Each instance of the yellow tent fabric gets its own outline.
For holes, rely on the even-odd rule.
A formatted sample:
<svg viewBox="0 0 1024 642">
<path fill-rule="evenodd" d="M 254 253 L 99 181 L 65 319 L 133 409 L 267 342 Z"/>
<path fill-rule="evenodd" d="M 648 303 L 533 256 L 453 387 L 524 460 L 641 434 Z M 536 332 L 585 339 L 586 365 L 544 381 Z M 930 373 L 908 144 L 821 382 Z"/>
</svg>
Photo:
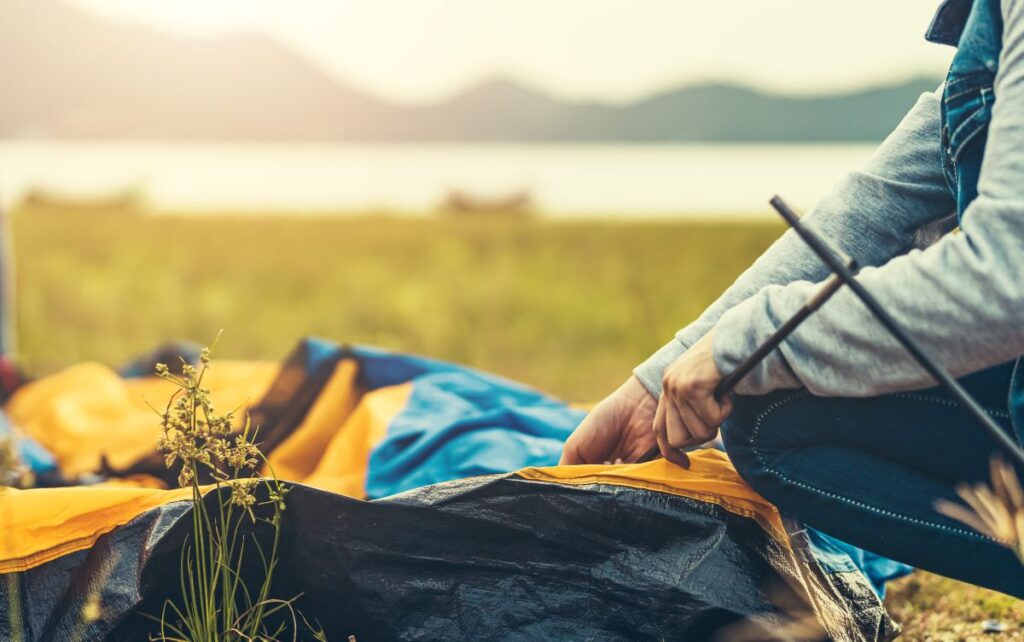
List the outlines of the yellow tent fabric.
<svg viewBox="0 0 1024 642">
<path fill-rule="evenodd" d="M 300 481 L 309 485 L 333 492 L 357 498 L 365 498 L 365 486 L 370 454 L 373 448 L 384 439 L 391 419 L 402 410 L 412 390 L 412 384 L 403 384 L 379 389 L 362 397 L 356 409 L 334 437 L 310 476 Z"/>
<path fill-rule="evenodd" d="M 780 542 L 788 541 L 778 509 L 744 483 L 725 454 L 720 451 L 708 449 L 690 453 L 691 465 L 687 470 L 661 459 L 641 464 L 570 466 L 561 466 L 523 469 L 515 474 L 528 479 L 578 486 L 593 484 L 604 484 L 651 490 L 690 498 L 719 505 L 730 512 L 754 519 Z"/>
<path fill-rule="evenodd" d="M 279 479 L 301 483 L 355 498 L 363 498 L 369 458 L 372 449 L 384 439 L 390 420 L 403 409 L 413 386 L 407 383 L 379 389 L 368 395 L 363 395 L 356 383 L 358 372 L 357 361 L 345 358 L 337 364 L 323 389 L 299 426 L 268 457 L 268 474 L 271 470 Z"/>
<path fill-rule="evenodd" d="M 75 551 L 90 548 L 100 536 L 130 521 L 147 510 L 174 501 L 189 499 L 192 489 L 161 490 L 146 488 L 92 486 L 25 490 L 3 489 L 0 493 L 0 517 L 3 527 L 0 537 L 0 573 L 26 570 Z"/>
<path fill-rule="evenodd" d="M 4 408 L 14 425 L 54 454 L 62 471 L 70 477 L 97 470 L 102 455 L 116 468 L 125 467 L 153 451 L 160 428 L 159 418 L 152 408 L 163 408 L 173 391 L 172 385 L 155 377 L 124 379 L 108 367 L 94 363 L 83 363 L 28 384 L 19 389 Z M 240 362 L 222 361 L 209 371 L 207 380 L 215 404 L 221 411 L 240 407 L 259 401 L 280 367 L 276 362 Z"/>
<path fill-rule="evenodd" d="M 0 537 L 0 573 L 24 570 L 37 566 L 65 554 L 91 547 L 100 536 L 130 521 L 150 509 L 170 502 L 190 499 L 190 489 L 167 490 L 112 485 L 50 489 L 0 491 L 0 519 L 5 526 Z M 756 519 L 779 542 L 787 541 L 779 516 L 774 507 L 742 484 L 723 454 L 709 450 L 691 454 L 691 469 L 685 470 L 661 460 L 642 464 L 610 466 L 569 466 L 525 469 L 514 474 L 530 480 L 578 486 L 596 484 L 646 489 L 715 503 L 733 513 Z M 354 425 L 357 444 L 371 432 L 377 430 L 376 421 L 386 415 L 404 392 L 397 387 L 365 404 L 354 415 L 363 415 Z M 308 484 L 328 490 L 352 491 L 365 474 L 364 466 L 348 474 L 340 470 L 311 475 Z M 343 464 L 348 457 L 330 460 Z M 333 446 L 340 448 L 344 441 L 337 441 Z M 343 492 L 349 496 L 362 493 Z"/>
</svg>

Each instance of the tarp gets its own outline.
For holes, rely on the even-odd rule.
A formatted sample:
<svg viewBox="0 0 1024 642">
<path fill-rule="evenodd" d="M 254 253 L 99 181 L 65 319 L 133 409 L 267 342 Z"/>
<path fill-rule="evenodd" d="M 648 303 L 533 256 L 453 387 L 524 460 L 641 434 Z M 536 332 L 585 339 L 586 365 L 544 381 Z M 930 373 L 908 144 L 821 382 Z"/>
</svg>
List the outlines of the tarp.
<svg viewBox="0 0 1024 642">
<path fill-rule="evenodd" d="M 271 464 L 281 478 L 295 482 L 284 517 L 280 570 L 274 586 L 278 598 L 302 594 L 297 608 L 324 627 L 330 639 L 389 640 L 494 639 L 703 640 L 733 624 L 760 622 L 781 633 L 791 619 L 810 616 L 836 641 L 886 640 L 896 629 L 853 554 L 786 520 L 739 479 L 724 453 L 702 450 L 687 471 L 661 460 L 639 465 L 554 467 L 563 443 L 584 412 L 529 388 L 457 365 L 370 349 L 307 340 L 279 367 L 257 363 L 215 363 L 210 387 L 218 407 L 249 406 Z M 0 539 L 0 593 L 20 585 L 26 640 L 66 639 L 73 630 L 89 640 L 142 640 L 153 624 L 140 614 L 154 614 L 178 586 L 178 556 L 191 523 L 182 492 L 142 486 L 167 485 L 175 476 L 152 451 L 159 420 L 145 404 L 164 400 L 171 391 L 153 378 L 125 379 L 97 365 L 84 365 L 25 386 L 6 406 L 12 421 L 53 454 L 67 476 L 99 472 L 128 479 L 93 486 L 12 491 L 0 496 L 5 537 Z M 102 617 L 83 625 L 79 612 L 91 593 L 101 599 Z M 0 621 L 0 637 L 10 637 L 10 617 Z"/>
</svg>

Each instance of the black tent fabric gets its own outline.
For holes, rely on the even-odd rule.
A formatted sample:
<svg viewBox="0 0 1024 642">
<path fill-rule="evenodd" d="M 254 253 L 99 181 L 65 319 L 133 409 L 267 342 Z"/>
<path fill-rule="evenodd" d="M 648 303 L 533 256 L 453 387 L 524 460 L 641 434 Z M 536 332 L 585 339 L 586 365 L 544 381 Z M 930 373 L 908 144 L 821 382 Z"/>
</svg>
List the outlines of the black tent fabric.
<svg viewBox="0 0 1024 642">
<path fill-rule="evenodd" d="M 813 617 L 821 639 L 862 642 L 892 639 L 897 629 L 860 573 L 826 573 L 793 533 L 790 547 L 774 540 L 755 520 L 726 511 L 716 504 L 649 490 L 600 484 L 575 486 L 529 480 L 514 474 L 442 483 L 369 503 L 299 485 L 290 492 L 274 594 L 284 598 L 300 595 L 296 608 L 323 627 L 330 640 L 467 640 L 714 640 L 809 639 L 786 636 L 787 628 L 800 629 L 801 618 Z M 73 640 L 142 641 L 155 631 L 153 621 L 142 614 L 159 615 L 163 600 L 176 597 L 180 551 L 191 524 L 189 502 L 174 501 L 148 511 L 100 539 L 93 546 L 10 576 L 20 583 L 27 641 Z M 83 628 L 79 614 L 92 591 L 100 592 L 103 615 Z M 9 618 L 0 622 L 3 639 L 11 639 Z M 0 583 L 5 600 L 11 584 Z"/>
</svg>

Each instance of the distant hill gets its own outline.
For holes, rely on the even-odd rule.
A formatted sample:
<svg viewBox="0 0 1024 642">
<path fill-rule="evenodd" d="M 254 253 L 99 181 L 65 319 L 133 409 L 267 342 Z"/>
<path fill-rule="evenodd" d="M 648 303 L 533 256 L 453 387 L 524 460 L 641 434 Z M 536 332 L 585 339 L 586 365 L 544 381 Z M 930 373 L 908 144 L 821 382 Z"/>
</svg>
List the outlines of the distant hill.
<svg viewBox="0 0 1024 642">
<path fill-rule="evenodd" d="M 508 80 L 491 80 L 435 104 L 416 106 L 391 104 L 348 87 L 301 56 L 266 36 L 244 35 L 216 38 L 185 38 L 133 25 L 102 22 L 54 0 L 1 0 L 0 13 L 0 138 L 223 140 L 478 141 L 670 142 L 675 141 L 881 141 L 921 93 L 937 87 L 938 79 L 911 79 L 901 84 L 821 97 L 787 97 L 724 84 L 682 87 L 625 105 L 567 102 Z"/>
</svg>

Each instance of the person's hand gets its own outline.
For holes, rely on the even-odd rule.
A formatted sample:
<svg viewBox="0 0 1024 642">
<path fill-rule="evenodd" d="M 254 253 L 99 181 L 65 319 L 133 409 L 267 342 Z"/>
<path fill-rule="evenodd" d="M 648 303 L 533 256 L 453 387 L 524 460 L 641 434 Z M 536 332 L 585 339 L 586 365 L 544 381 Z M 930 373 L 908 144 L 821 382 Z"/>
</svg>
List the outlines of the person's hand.
<svg viewBox="0 0 1024 642">
<path fill-rule="evenodd" d="M 722 377 L 713 359 L 712 346 L 712 332 L 708 334 L 667 367 L 664 374 L 662 392 L 653 423 L 655 437 L 662 455 L 668 460 L 684 466 L 688 465 L 688 459 L 679 450 L 710 442 L 716 435 L 719 427 L 732 410 L 731 399 L 715 400 L 714 392 Z"/>
<path fill-rule="evenodd" d="M 563 449 L 560 464 L 598 464 L 618 461 L 635 462 L 656 444 L 652 428 L 657 402 L 634 375 L 614 392 L 596 405 L 568 439 Z"/>
</svg>

